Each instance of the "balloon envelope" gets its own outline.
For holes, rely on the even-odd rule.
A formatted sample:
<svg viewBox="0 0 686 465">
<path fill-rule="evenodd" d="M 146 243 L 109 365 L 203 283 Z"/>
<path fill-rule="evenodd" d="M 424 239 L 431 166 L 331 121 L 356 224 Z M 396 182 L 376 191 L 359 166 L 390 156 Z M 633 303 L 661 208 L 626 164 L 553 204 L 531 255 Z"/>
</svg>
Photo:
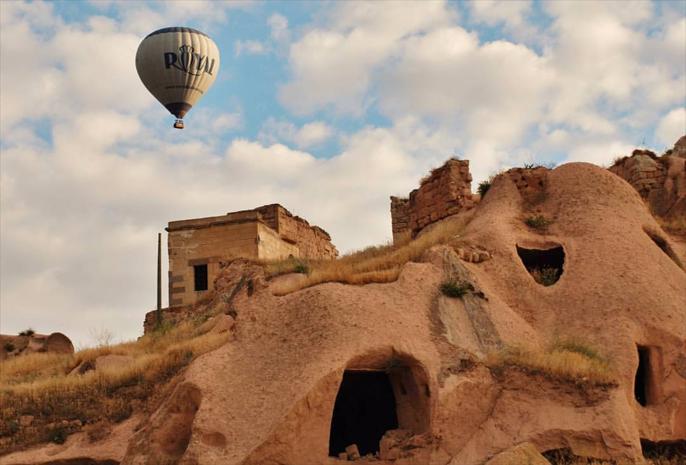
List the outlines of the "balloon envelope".
<svg viewBox="0 0 686 465">
<path fill-rule="evenodd" d="M 219 51 L 214 41 L 205 34 L 195 29 L 184 27 L 169 27 L 152 32 L 140 43 L 136 56 L 136 68 L 140 78 L 145 86 L 172 114 L 181 119 L 212 85 L 219 71 L 220 60 Z"/>
</svg>

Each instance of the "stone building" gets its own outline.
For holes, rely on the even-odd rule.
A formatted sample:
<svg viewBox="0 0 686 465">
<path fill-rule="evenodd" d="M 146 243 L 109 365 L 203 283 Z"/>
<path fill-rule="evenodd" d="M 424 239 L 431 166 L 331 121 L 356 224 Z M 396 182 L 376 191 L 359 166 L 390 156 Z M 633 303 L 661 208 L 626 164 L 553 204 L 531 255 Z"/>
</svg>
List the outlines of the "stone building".
<svg viewBox="0 0 686 465">
<path fill-rule="evenodd" d="M 448 159 L 443 166 L 435 169 L 425 178 L 420 183 L 420 187 L 410 192 L 408 199 L 391 196 L 391 208 L 393 239 L 395 243 L 414 237 L 424 227 L 436 221 L 474 207 L 475 201 L 471 192 L 471 183 L 472 179 L 469 169 L 469 160 Z"/>
<path fill-rule="evenodd" d="M 213 283 L 220 270 L 220 262 L 231 258 L 240 257 L 255 259 L 280 259 L 290 257 L 313 259 L 334 259 L 338 253 L 328 233 L 319 227 L 310 225 L 306 220 L 292 214 L 280 204 L 270 204 L 251 210 L 234 212 L 219 216 L 168 222 L 169 285 L 169 307 L 194 304 L 212 289 Z"/>
</svg>

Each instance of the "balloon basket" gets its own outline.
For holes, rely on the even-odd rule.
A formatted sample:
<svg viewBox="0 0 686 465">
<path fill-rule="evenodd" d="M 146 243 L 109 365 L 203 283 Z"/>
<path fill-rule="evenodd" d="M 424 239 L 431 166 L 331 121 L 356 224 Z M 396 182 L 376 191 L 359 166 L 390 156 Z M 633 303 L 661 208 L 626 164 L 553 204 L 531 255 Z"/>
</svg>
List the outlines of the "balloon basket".
<svg viewBox="0 0 686 465">
<path fill-rule="evenodd" d="M 184 129 L 184 124 L 183 120 L 179 119 L 178 119 L 174 122 L 173 126 L 174 128 L 179 129 Z"/>
</svg>

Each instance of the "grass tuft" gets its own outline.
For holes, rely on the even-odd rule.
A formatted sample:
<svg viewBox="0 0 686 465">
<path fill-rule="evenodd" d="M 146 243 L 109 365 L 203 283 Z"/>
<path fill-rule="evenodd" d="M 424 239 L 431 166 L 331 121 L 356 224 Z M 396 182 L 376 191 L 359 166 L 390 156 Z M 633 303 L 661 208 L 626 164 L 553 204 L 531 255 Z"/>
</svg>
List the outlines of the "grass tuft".
<svg viewBox="0 0 686 465">
<path fill-rule="evenodd" d="M 396 281 L 403 265 L 413 261 L 419 261 L 424 252 L 435 245 L 450 243 L 464 228 L 469 217 L 463 217 L 435 225 L 413 240 L 399 244 L 389 244 L 370 247 L 344 256 L 334 260 L 309 261 L 309 272 L 304 279 L 275 284 L 272 290 L 275 295 L 284 295 L 305 288 L 319 284 L 330 282 L 358 285 L 373 283 L 386 283 Z M 291 266 L 293 259 L 264 263 L 268 276 L 274 277 L 287 272 L 293 272 Z"/>
<path fill-rule="evenodd" d="M 557 282 L 559 278 L 560 270 L 559 268 L 551 267 L 544 267 L 542 268 L 533 268 L 529 270 L 529 272 L 535 281 L 540 284 L 544 286 L 550 286 Z"/>
<path fill-rule="evenodd" d="M 488 179 L 483 181 L 479 183 L 477 190 L 477 191 L 480 196 L 482 200 L 490 188 L 492 183 L 492 179 Z"/>
<path fill-rule="evenodd" d="M 542 215 L 535 215 L 529 217 L 525 219 L 525 224 L 532 229 L 543 230 L 547 229 L 547 227 L 551 225 L 553 221 L 549 219 Z"/>
<path fill-rule="evenodd" d="M 470 283 L 462 281 L 458 282 L 454 281 L 447 281 L 442 283 L 440 287 L 441 292 L 445 295 L 452 298 L 461 298 L 471 290 L 473 290 L 473 287 Z"/>
<path fill-rule="evenodd" d="M 616 385 L 615 375 L 608 361 L 599 355 L 597 351 L 583 342 L 572 340 L 557 340 L 544 350 L 535 350 L 520 346 L 510 346 L 488 355 L 486 363 L 490 368 L 501 369 L 509 366 L 517 367 L 554 378 L 576 383 L 583 382 L 588 382 L 599 385 Z"/>
</svg>

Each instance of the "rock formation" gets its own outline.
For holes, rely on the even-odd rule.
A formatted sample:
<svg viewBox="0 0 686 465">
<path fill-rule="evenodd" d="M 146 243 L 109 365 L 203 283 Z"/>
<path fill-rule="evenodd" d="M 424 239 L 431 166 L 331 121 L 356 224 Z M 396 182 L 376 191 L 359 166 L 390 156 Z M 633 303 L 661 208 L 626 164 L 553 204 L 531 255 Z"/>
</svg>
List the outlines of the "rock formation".
<svg viewBox="0 0 686 465">
<path fill-rule="evenodd" d="M 668 219 L 681 219 L 686 218 L 686 134 L 676 142 L 673 148 L 667 151 L 663 156 L 659 157 L 649 150 L 635 150 L 630 157 L 624 157 L 617 160 L 609 170 L 621 177 L 632 185 L 646 201 L 655 215 Z"/>
<path fill-rule="evenodd" d="M 355 286 L 331 282 L 276 296 L 262 267 L 243 259 L 222 263 L 212 299 L 196 304 L 231 316 L 212 322 L 232 334 L 229 343 L 202 356 L 176 377 L 170 394 L 150 416 L 119 424 L 117 444 L 127 443 L 107 456 L 93 451 L 91 457 L 129 465 L 318 465 L 354 462 L 384 465 L 461 465 L 547 463 L 540 454 L 558 450 L 625 464 L 642 464 L 642 444 L 686 442 L 686 257 L 649 211 L 638 192 L 614 173 L 588 163 L 571 163 L 556 168 L 514 169 L 496 177 L 479 203 L 424 223 L 423 195 L 410 196 L 408 228 L 418 237 L 435 227 L 460 221 L 464 228 L 447 242 L 428 249 L 419 260 L 407 262 L 396 282 Z M 608 379 L 569 377 L 515 363 L 494 363 L 492 357 L 521 349 L 540 354 L 557 341 L 577 341 L 574 351 L 590 351 L 609 365 Z M 80 436 L 74 435 L 61 451 L 44 460 L 43 449 L 12 454 L 0 460 L 2 464 L 63 463 L 78 457 Z M 445 282 L 463 282 L 460 297 L 449 297 L 440 291 Z M 543 282 L 533 272 L 541 265 L 555 268 L 554 280 Z"/>
<path fill-rule="evenodd" d="M 63 334 L 58 332 L 52 333 L 50 335 L 38 334 L 29 331 L 24 334 L 18 336 L 0 335 L 0 360 L 4 360 L 9 357 L 39 352 L 64 353 L 70 354 L 74 352 L 74 347 L 70 339 Z"/>
</svg>

